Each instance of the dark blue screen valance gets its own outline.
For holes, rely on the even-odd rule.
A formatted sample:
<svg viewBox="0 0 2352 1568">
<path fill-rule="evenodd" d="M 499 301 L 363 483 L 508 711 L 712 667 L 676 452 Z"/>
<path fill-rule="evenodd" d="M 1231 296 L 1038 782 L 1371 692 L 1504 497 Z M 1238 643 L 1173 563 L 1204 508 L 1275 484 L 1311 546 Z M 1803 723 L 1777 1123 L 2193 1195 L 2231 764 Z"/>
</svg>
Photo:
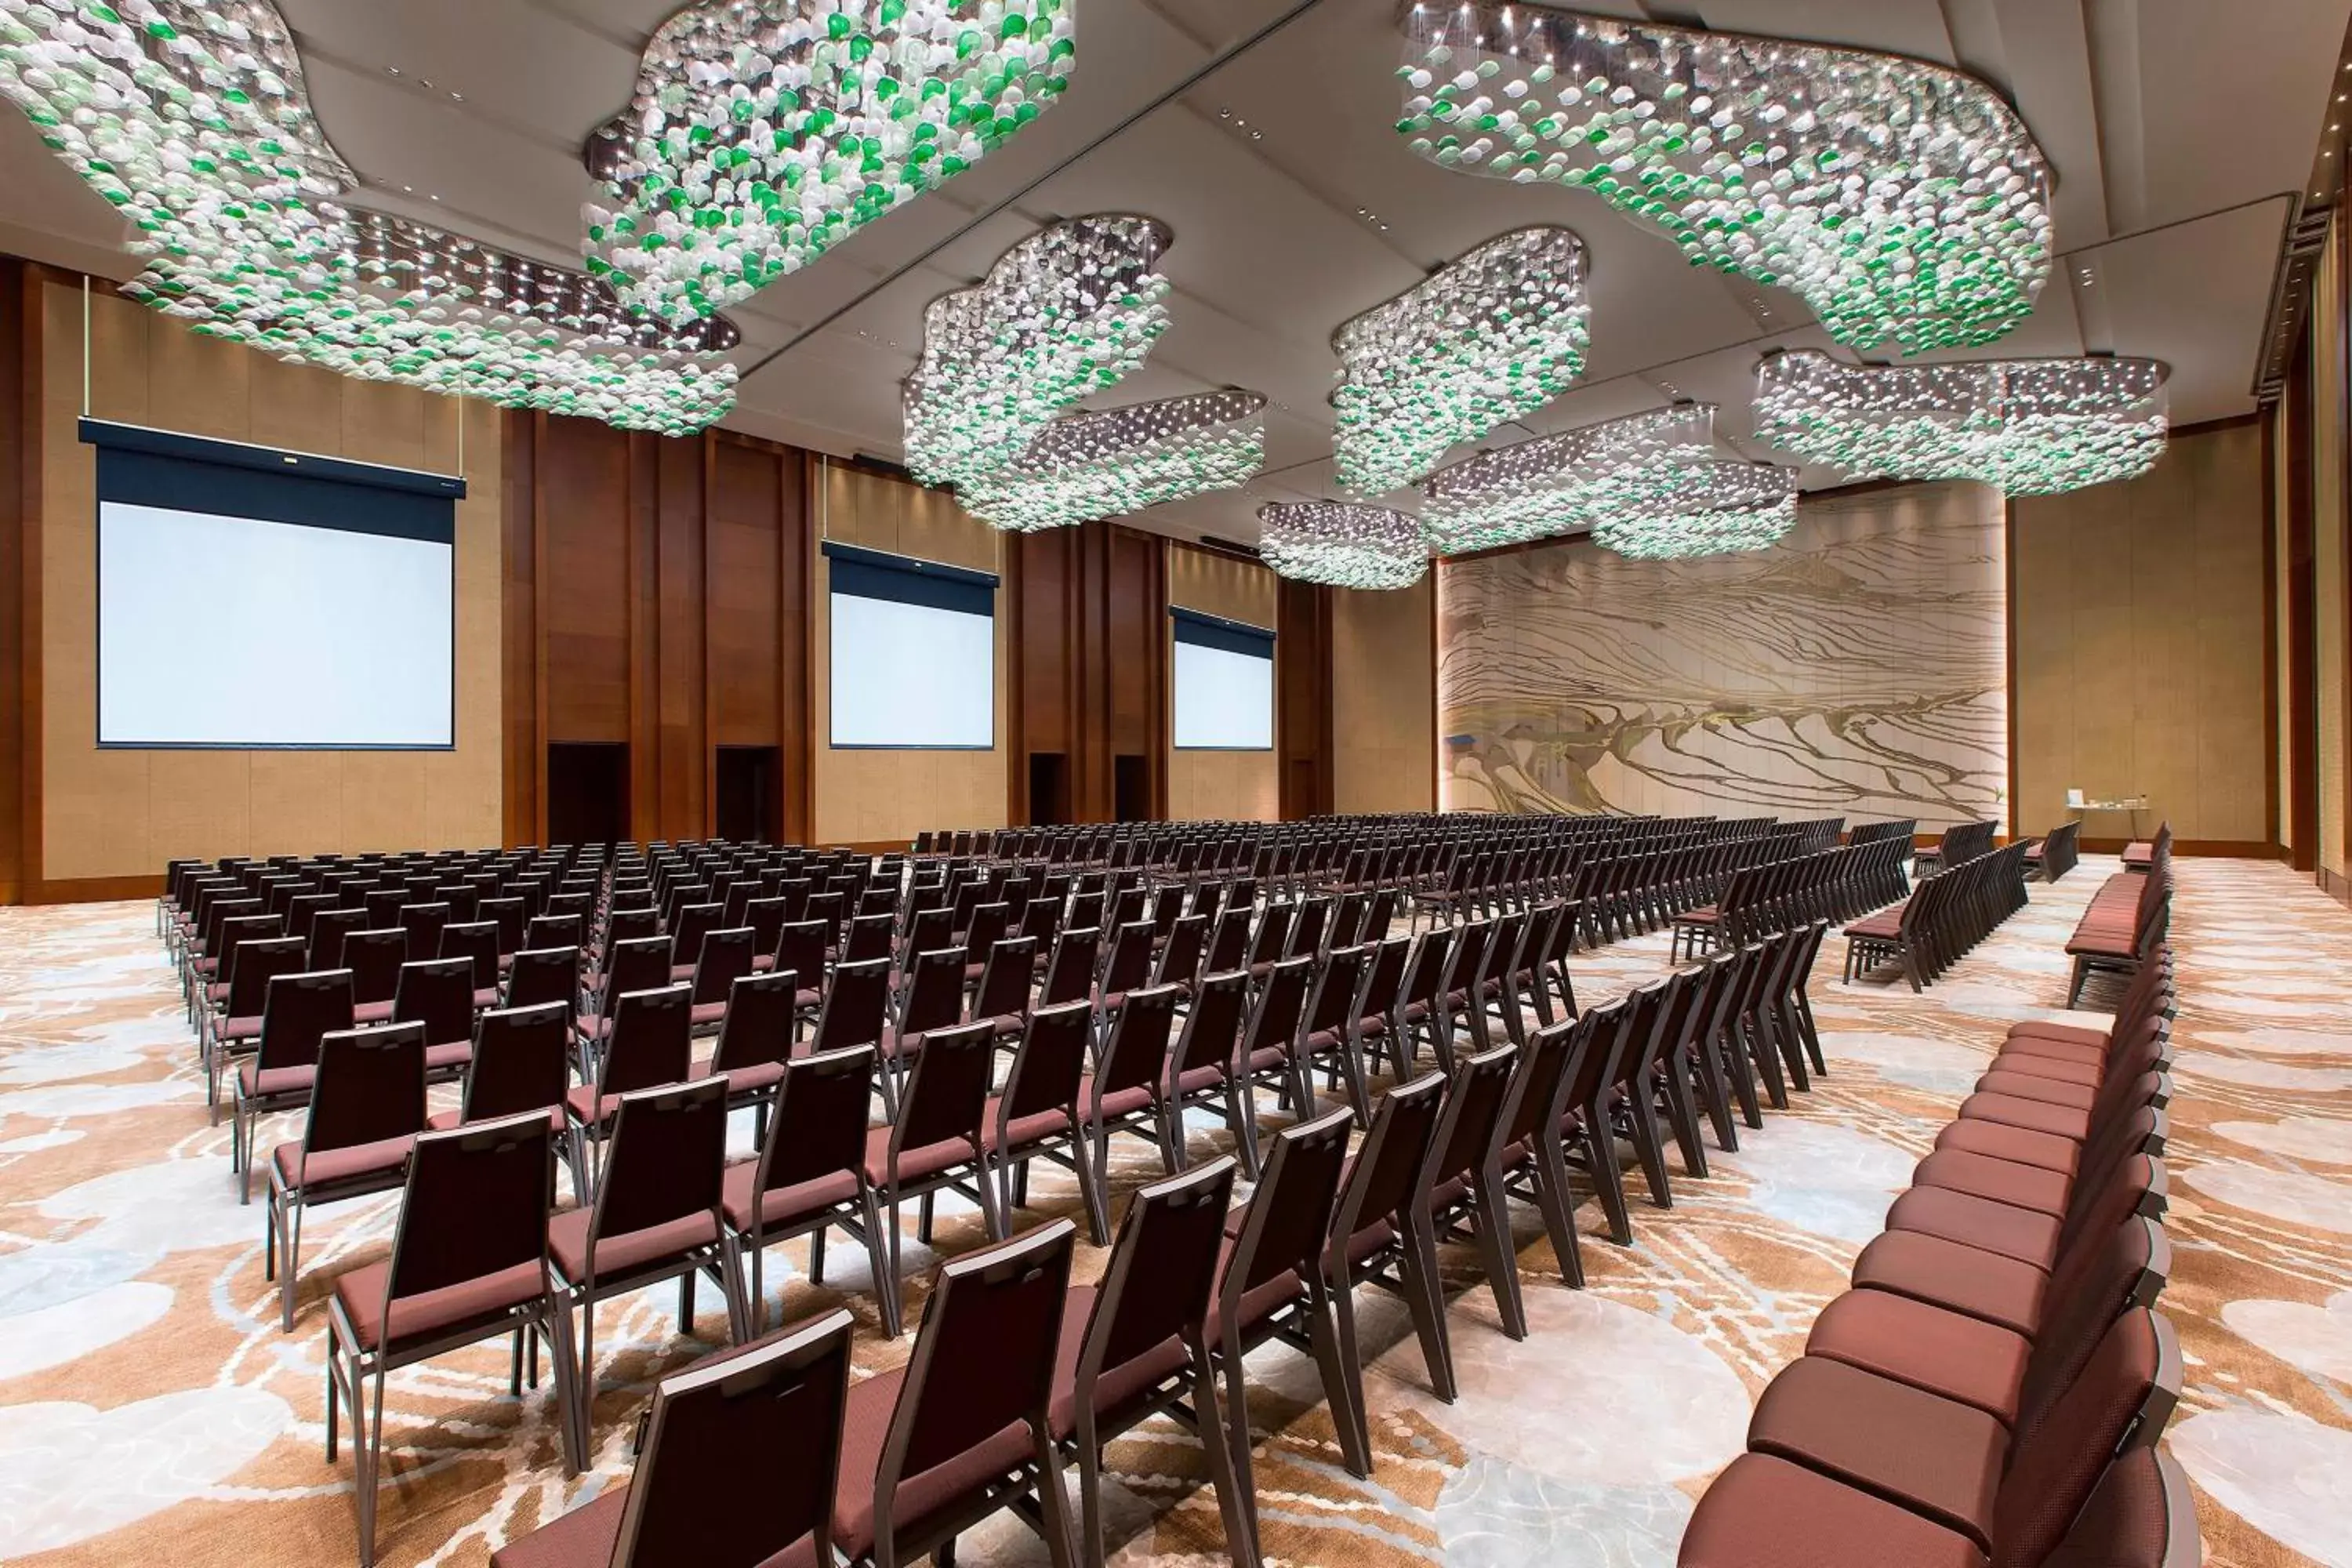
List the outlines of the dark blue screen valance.
<svg viewBox="0 0 2352 1568">
<path fill-rule="evenodd" d="M 79 439 L 96 447 L 100 500 L 449 544 L 455 543 L 454 503 L 467 495 L 466 481 L 457 478 L 85 418 L 79 423 Z"/>
<path fill-rule="evenodd" d="M 835 593 L 984 616 L 992 616 L 998 577 L 993 574 L 827 541 L 821 549 L 830 563 L 832 590 Z"/>
<path fill-rule="evenodd" d="M 1271 661 L 1275 656 L 1276 635 L 1274 630 L 1179 606 L 1171 606 L 1175 640 Z"/>
</svg>

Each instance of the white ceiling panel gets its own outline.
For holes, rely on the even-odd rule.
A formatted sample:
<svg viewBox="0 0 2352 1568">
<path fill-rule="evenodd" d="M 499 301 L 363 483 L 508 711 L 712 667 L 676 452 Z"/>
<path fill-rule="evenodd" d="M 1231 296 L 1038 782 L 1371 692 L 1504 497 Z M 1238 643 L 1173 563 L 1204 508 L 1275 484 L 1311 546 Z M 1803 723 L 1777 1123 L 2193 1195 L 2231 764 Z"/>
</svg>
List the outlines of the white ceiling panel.
<svg viewBox="0 0 2352 1568">
<path fill-rule="evenodd" d="M 1142 211 L 1172 226 L 1171 326 L 1147 365 L 1097 405 L 1237 384 L 1268 395 L 1269 471 L 1245 491 L 1153 510 L 1144 526 L 1252 540 L 1260 501 L 1329 493 L 1333 329 L 1483 241 L 1532 223 L 1573 227 L 1588 246 L 1593 333 L 1586 376 L 1564 397 L 1487 437 L 1487 445 L 1655 406 L 1675 392 L 1721 402 L 1726 442 L 1744 447 L 1755 355 L 1769 343 L 1822 342 L 1801 300 L 1685 264 L 1672 243 L 1581 193 L 1463 175 L 1416 159 L 1394 131 L 1402 42 L 1390 0 L 1076 0 L 1079 66 L 1057 106 L 958 180 L 877 221 L 739 308 L 746 374 L 732 427 L 832 452 L 895 456 L 902 447 L 898 384 L 915 361 L 924 305 L 972 279 L 1038 224 L 1095 210 Z M 1907 54 L 1970 69 L 2011 97 L 2060 176 L 2053 212 L 2063 258 L 2032 317 L 1985 354 L 2147 353 L 2171 363 L 2174 417 L 2185 422 L 2243 412 L 2282 223 L 2309 166 L 2351 0 L 2263 0 L 2233 12 L 2198 0 L 1595 0 L 1594 11 Z M 640 47 L 677 0 L 280 0 L 300 44 L 321 123 L 370 184 L 362 199 L 552 260 L 577 260 L 583 138 L 627 100 Z M 0 246 L 62 265 L 127 276 L 121 221 L 43 150 L 19 117 L 0 114 Z"/>
</svg>

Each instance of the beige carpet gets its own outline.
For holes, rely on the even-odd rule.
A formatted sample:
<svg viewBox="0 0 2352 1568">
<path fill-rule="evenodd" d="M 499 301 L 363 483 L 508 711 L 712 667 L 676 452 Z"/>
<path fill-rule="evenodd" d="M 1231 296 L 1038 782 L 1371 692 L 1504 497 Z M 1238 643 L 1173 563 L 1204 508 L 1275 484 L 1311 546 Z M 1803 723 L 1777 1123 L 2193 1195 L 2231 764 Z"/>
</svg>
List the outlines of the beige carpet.
<svg viewBox="0 0 2352 1568">
<path fill-rule="evenodd" d="M 1329 1565 L 1564 1563 L 1664 1568 L 1706 1479 L 1740 1449 L 1748 1400 L 1786 1360 L 2011 1020 L 2060 1015 L 2065 933 L 2112 861 L 2093 859 L 2035 902 L 1923 998 L 1888 984 L 1839 985 L 1833 943 L 1813 988 L 1832 1076 L 1695 1182 L 1678 1168 L 1671 1213 L 1637 1203 L 1635 1245 L 1611 1247 L 1589 1200 L 1580 1211 L 1591 1289 L 1563 1289 L 1537 1227 L 1524 1233 L 1530 1341 L 1505 1340 L 1468 1254 L 1448 1258 L 1462 1398 L 1450 1407 L 1429 1396 L 1399 1307 L 1367 1295 L 1376 1473 L 1361 1483 L 1345 1474 L 1306 1358 L 1271 1348 L 1252 1360 L 1259 1493 L 1270 1560 Z M 261 1271 L 262 1208 L 239 1206 L 147 905 L 0 910 L 0 1558 L 55 1564 L 281 1568 L 354 1560 L 350 1458 L 322 1459 L 323 1296 L 334 1273 L 383 1256 L 396 1199 L 364 1200 L 319 1211 L 305 1225 L 301 1315 L 285 1336 Z M 2175 924 L 2184 1001 L 2173 1151 L 2174 1280 L 2163 1301 L 2188 1349 L 2188 1393 L 2168 1440 L 2194 1479 L 2212 1564 L 2352 1566 L 2352 915 L 2273 864 L 2183 860 Z M 379 1547 L 384 1563 L 482 1563 L 490 1549 L 625 1475 L 627 1433 L 652 1379 L 721 1341 L 709 1290 L 696 1339 L 675 1333 L 675 1294 L 663 1289 L 603 1309 L 593 1471 L 563 1482 L 547 1394 L 507 1398 L 503 1346 L 450 1357 L 394 1376 Z M 1115 1445 L 1114 1554 L 1123 1562 L 1222 1562 L 1222 1537 L 1197 1449 L 1173 1426 L 1152 1426 Z M 822 1283 L 803 1278 L 799 1247 L 771 1255 L 789 1314 L 845 1303 L 860 1318 L 860 1366 L 887 1366 L 908 1347 L 879 1341 L 862 1256 L 836 1243 Z M 1664 973 L 1663 936 L 1580 959 L 1576 974 L 1588 1001 Z M 1008 1521 L 966 1540 L 965 1563 L 1042 1563 L 1039 1543 Z M 1032 1191 L 1037 1215 L 1076 1212 L 1068 1179 L 1041 1170 Z M 979 1243 L 968 1208 L 942 1220 L 941 1254 Z M 1138 1144 L 1123 1152 L 1122 1194 L 1157 1171 Z"/>
</svg>

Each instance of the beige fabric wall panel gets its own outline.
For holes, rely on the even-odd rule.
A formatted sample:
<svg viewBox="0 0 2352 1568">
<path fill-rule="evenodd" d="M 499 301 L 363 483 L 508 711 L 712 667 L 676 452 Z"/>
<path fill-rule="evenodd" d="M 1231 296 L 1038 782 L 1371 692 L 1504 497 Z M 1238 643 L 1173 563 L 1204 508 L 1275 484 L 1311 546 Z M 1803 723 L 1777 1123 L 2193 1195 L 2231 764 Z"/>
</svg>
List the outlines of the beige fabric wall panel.
<svg viewBox="0 0 2352 1568">
<path fill-rule="evenodd" d="M 2273 576 L 2271 589 L 2277 610 L 2273 617 L 2275 685 L 2272 699 L 2282 720 L 2277 727 L 2275 818 L 2281 847 L 2293 848 L 2294 735 L 2288 715 L 2292 715 L 2292 618 L 2289 611 L 2291 578 L 2289 510 L 2291 454 L 2284 402 L 2273 405 L 2265 416 L 2272 421 L 2273 514 L 2269 521 L 2273 538 Z"/>
<path fill-rule="evenodd" d="M 1435 679 L 1433 621 L 1436 569 L 1410 589 L 1391 592 L 1336 590 L 1332 595 L 1333 809 L 1343 814 L 1432 810 L 1435 803 Z"/>
<path fill-rule="evenodd" d="M 98 750 L 96 735 L 95 460 L 74 429 L 81 406 L 83 295 L 53 283 L 42 290 L 43 392 L 41 470 L 43 874 L 50 880 L 155 874 L 169 857 L 349 851 L 496 844 L 500 834 L 500 426 L 499 411 L 484 403 L 462 404 L 468 498 L 457 507 L 457 747 L 446 752 Z M 154 311 L 95 291 L 89 299 L 91 413 L 100 418 L 443 473 L 457 471 L 459 402 L 408 388 L 349 379 L 194 334 Z M 201 640 L 190 641 L 191 679 L 203 679 Z"/>
<path fill-rule="evenodd" d="M 1219 752 L 1174 749 L 1169 752 L 1169 815 L 1171 820 L 1277 820 L 1281 813 L 1278 752 Z M 1278 619 L 1279 579 L 1269 570 L 1254 563 L 1171 542 L 1167 547 L 1168 605 L 1272 629 Z M 1169 642 L 1170 712 L 1173 711 L 1174 663 L 1172 622 L 1161 634 Z"/>
<path fill-rule="evenodd" d="M 1273 572 L 1252 562 L 1171 543 L 1168 548 L 1168 590 L 1170 605 L 1268 628 L 1275 627 L 1277 616 L 1278 579 Z"/>
<path fill-rule="evenodd" d="M 1628 560 L 1580 540 L 1444 566 L 1439 583 L 1442 803 L 1445 809 L 1845 816 L 1853 821 L 1915 816 L 1929 826 L 2001 812 L 2007 769 L 2003 521 L 1999 495 L 1978 485 L 1910 486 L 1809 500 L 1786 539 L 1767 551 L 1665 563 Z"/>
<path fill-rule="evenodd" d="M 822 843 L 898 843 L 927 829 L 997 828 L 1008 821 L 1007 674 L 1010 658 L 1003 593 L 996 594 L 994 745 L 987 751 L 863 750 L 831 747 L 829 567 L 820 553 L 814 563 L 811 657 L 814 686 L 814 837 Z M 826 540 L 1002 574 L 1003 568 L 1003 535 L 963 512 L 948 495 L 884 476 L 826 462 L 818 472 L 818 526 L 810 531 L 814 549 Z"/>
<path fill-rule="evenodd" d="M 2015 501 L 2019 825 L 2038 833 L 2064 818 L 2066 791 L 2078 787 L 2095 799 L 2145 795 L 2151 803 L 2141 826 L 2167 819 L 2184 839 L 2263 842 L 2269 816 L 2265 724 L 2263 529 L 2261 428 L 2251 423 L 2177 437 L 2153 472 L 2137 480 Z M 2085 825 L 2093 837 L 2114 837 L 2128 831 L 2125 817 L 2099 815 Z"/>
</svg>

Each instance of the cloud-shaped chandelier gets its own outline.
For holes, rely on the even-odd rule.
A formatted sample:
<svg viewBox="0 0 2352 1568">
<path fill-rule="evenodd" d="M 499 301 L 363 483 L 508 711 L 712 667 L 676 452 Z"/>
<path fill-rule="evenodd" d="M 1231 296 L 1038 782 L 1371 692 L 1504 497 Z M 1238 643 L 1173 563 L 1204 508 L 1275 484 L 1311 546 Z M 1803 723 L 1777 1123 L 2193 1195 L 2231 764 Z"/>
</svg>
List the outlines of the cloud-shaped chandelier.
<svg viewBox="0 0 2352 1568">
<path fill-rule="evenodd" d="M 1419 581 L 1427 569 L 1429 552 L 1419 524 L 1413 517 L 1384 507 L 1331 501 L 1270 503 L 1259 509 L 1261 558 L 1277 574 L 1293 579 L 1346 588 L 1388 590 L 1406 588 Z"/>
<path fill-rule="evenodd" d="M 359 182 L 329 143 L 310 108 L 292 37 L 268 0 L 129 0 L 68 10 L 26 0 L 0 0 L 0 90 L 21 107 L 47 143 L 137 228 L 131 246 L 145 269 L 126 289 L 205 333 L 356 376 L 670 433 L 697 431 L 732 406 L 735 370 L 719 357 L 738 340 L 732 323 L 713 319 L 681 332 L 630 318 L 595 280 L 409 220 L 350 206 L 341 198 Z"/>
<path fill-rule="evenodd" d="M 980 284 L 937 298 L 925 310 L 923 352 L 903 387 L 906 463 L 925 484 L 971 487 L 1019 458 L 1061 411 L 1119 381 L 1143 362 L 1167 324 L 1167 281 L 1158 265 L 1172 237 L 1164 224 L 1134 215 L 1097 215 L 1056 222 L 1022 241 L 1001 257 Z"/>
<path fill-rule="evenodd" d="M 1815 350 L 1768 354 L 1759 365 L 1755 410 L 1759 436 L 1807 460 L 1834 466 L 1856 479 L 1973 479 L 2017 495 L 2056 493 L 2144 474 L 2154 466 L 2168 442 L 2167 366 L 2151 359 L 2106 357 L 1982 361 L 1896 367 L 1851 366 Z"/>
<path fill-rule="evenodd" d="M 1513 231 L 1468 252 L 1404 294 L 1342 324 L 1331 341 L 1342 366 L 1332 401 L 1336 415 L 1335 454 L 1340 485 L 1360 495 L 1377 495 L 1427 474 L 1455 443 L 1476 439 L 1506 421 L 1530 414 L 1563 392 L 1582 370 L 1590 330 L 1583 245 L 1568 228 L 1543 226 Z"/>
<path fill-rule="evenodd" d="M 1798 292 L 1837 342 L 1865 350 L 1892 340 L 1908 353 L 1995 342 L 2028 315 L 2051 268 L 2050 168 L 2022 122 L 1990 86 L 1959 71 L 1899 57 L 1618 20 L 1542 6 L 1479 4 L 1415 4 L 1404 16 L 1403 111 L 1397 124 L 1417 153 L 1444 166 L 1522 182 L 1546 181 L 1590 190 L 1675 239 L 1690 260 Z"/>
<path fill-rule="evenodd" d="M 1765 549 L 1781 538 L 1796 521 L 1799 470 L 1788 466 L 1716 458 L 1674 466 L 1671 485 L 1644 489 L 1595 521 L 1591 533 L 1593 542 L 1620 554 L 1637 559 L 1679 559 Z"/>
<path fill-rule="evenodd" d="M 1264 466 L 1265 397 L 1254 392 L 1229 389 L 1063 416 L 1050 424 L 1016 461 L 983 476 L 959 491 L 959 501 L 971 514 L 1003 530 L 1030 531 L 1128 514 L 1158 504 L 1243 485 Z"/>
<path fill-rule="evenodd" d="M 1521 441 L 1475 455 L 1434 472 L 1421 484 L 1421 521 L 1433 550 L 1452 553 L 1524 542 L 1590 528 L 1610 507 L 1622 508 L 1654 488 L 1671 489 L 1676 468 L 1706 459 L 1713 451 L 1714 405 L 1683 401 L 1672 405 Z"/>
<path fill-rule="evenodd" d="M 1075 64 L 1071 0 L 701 0 L 664 23 L 644 50 L 630 106 L 590 138 L 585 160 L 601 190 L 584 210 L 587 265 L 631 308 L 667 322 L 696 321 L 808 264 L 850 233 L 967 169 L 1056 101 Z"/>
</svg>

